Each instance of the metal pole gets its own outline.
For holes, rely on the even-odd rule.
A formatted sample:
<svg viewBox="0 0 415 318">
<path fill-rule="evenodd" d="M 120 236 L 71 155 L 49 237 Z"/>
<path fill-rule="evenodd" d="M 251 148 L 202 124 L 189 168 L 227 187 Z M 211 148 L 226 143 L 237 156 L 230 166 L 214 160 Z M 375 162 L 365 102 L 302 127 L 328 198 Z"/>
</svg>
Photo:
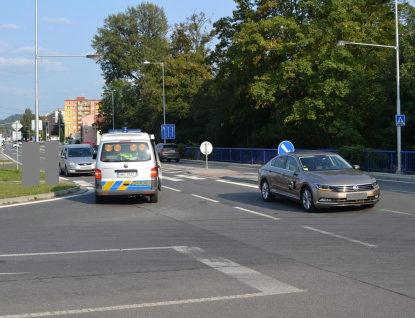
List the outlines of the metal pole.
<svg viewBox="0 0 415 318">
<path fill-rule="evenodd" d="M 395 0 L 395 17 L 396 39 L 396 60 L 397 94 L 397 115 L 401 115 L 400 100 L 400 76 L 399 67 L 400 69 L 399 62 L 399 43 L 398 20 L 398 5 L 397 0 Z M 402 173 L 401 168 L 401 126 L 397 125 L 397 169 L 396 173 L 400 174 Z"/>
<path fill-rule="evenodd" d="M 60 116 L 59 111 L 58 109 L 58 121 L 59 129 L 58 127 L 59 131 L 59 135 L 58 133 L 59 137 L 59 145 L 60 143 L 60 118 L 59 114 Z"/>
<path fill-rule="evenodd" d="M 113 121 L 113 130 L 114 128 L 114 100 L 113 91 L 111 91 L 112 97 L 112 107 Z"/>
<path fill-rule="evenodd" d="M 162 73 L 163 89 L 163 121 L 164 125 L 166 125 L 165 108 L 165 92 L 164 75 L 164 63 L 160 63 L 162 64 Z M 166 139 L 164 139 L 164 143 L 166 143 Z"/>
<path fill-rule="evenodd" d="M 38 7 L 37 0 L 35 0 L 35 141 L 38 142 L 39 140 L 39 129 L 38 125 L 39 115 L 38 94 L 38 17 Z"/>
</svg>

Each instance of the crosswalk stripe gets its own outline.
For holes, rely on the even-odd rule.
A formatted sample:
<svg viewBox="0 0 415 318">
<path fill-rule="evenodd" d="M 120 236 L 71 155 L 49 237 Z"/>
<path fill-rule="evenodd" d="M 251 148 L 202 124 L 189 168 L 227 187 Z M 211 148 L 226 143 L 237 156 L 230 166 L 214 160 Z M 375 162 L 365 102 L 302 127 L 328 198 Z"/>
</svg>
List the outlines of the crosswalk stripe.
<svg viewBox="0 0 415 318">
<path fill-rule="evenodd" d="M 190 175 L 176 175 L 176 177 L 186 178 L 196 180 L 205 180 L 206 178 L 199 177 Z"/>
</svg>

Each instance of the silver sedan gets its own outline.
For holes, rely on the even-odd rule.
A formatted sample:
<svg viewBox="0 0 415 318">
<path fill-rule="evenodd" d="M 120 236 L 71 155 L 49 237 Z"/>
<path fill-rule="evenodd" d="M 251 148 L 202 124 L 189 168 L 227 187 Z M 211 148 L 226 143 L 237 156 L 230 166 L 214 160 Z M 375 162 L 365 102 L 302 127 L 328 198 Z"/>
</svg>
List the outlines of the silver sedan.
<svg viewBox="0 0 415 318">
<path fill-rule="evenodd" d="M 272 201 L 275 196 L 280 196 L 300 202 L 304 210 L 308 212 L 312 212 L 319 208 L 324 208 L 338 206 L 361 206 L 372 207 L 380 200 L 380 188 L 375 178 L 369 173 L 364 172 L 360 170 L 359 166 L 352 166 L 345 160 L 337 154 L 329 152 L 296 152 L 283 154 L 275 157 L 259 169 L 258 174 L 258 184 L 264 201 Z"/>
</svg>

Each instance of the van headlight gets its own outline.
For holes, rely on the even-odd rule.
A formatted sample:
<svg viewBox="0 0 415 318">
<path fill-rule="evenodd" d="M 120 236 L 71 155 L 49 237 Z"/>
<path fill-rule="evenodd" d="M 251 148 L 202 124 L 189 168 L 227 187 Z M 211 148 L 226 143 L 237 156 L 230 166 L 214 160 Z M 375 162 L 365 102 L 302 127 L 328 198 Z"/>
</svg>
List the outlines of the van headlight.
<svg viewBox="0 0 415 318">
<path fill-rule="evenodd" d="M 325 184 L 323 184 L 315 183 L 315 187 L 316 186 L 318 190 L 327 191 L 333 191 L 333 186 Z"/>
</svg>

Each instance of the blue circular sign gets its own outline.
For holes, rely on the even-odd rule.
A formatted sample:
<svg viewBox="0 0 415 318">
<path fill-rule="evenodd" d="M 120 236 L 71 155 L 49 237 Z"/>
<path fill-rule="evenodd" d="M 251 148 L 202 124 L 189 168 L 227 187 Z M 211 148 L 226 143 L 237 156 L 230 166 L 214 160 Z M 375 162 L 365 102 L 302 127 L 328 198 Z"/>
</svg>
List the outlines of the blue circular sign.
<svg viewBox="0 0 415 318">
<path fill-rule="evenodd" d="M 294 148 L 293 144 L 289 141 L 284 141 L 280 143 L 278 147 L 278 155 L 290 152 L 294 152 Z"/>
</svg>

